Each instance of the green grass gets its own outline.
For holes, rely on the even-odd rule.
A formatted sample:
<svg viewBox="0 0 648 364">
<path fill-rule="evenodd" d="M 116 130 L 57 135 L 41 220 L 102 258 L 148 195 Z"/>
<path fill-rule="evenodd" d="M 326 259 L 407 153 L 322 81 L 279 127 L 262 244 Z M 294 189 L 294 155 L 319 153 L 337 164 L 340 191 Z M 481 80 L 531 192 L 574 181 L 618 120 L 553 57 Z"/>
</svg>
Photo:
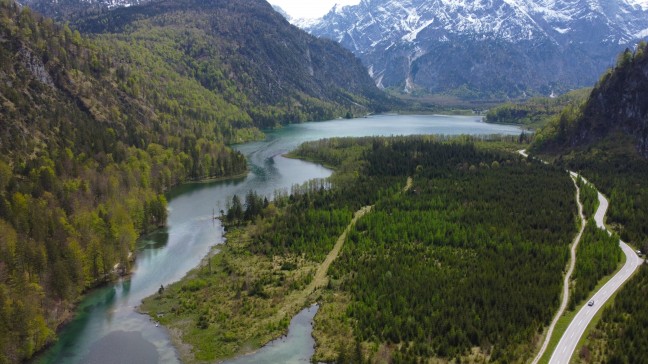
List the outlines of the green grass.
<svg viewBox="0 0 648 364">
<path fill-rule="evenodd" d="M 228 231 L 226 244 L 215 247 L 219 252 L 207 257 L 201 265 L 190 272 L 180 281 L 167 286 L 162 294 L 157 293 L 143 300 L 140 311 L 148 314 L 171 330 L 182 361 L 187 363 L 220 360 L 249 352 L 286 332 L 291 318 L 307 303 L 301 292 L 308 284 L 308 278 L 319 265 L 296 256 L 270 257 L 248 253 L 250 241 L 248 230 L 233 229 Z M 282 269 L 282 264 L 291 262 L 295 269 L 288 270 Z"/>
</svg>

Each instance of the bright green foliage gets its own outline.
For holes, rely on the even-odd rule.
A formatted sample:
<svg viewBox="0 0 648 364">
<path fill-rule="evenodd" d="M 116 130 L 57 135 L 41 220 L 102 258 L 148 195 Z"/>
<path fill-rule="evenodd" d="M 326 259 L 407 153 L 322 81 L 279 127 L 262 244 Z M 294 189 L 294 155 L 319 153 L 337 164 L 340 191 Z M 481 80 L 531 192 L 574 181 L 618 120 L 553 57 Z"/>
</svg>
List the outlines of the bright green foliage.
<svg viewBox="0 0 648 364">
<path fill-rule="evenodd" d="M 575 206 L 573 185 L 564 170 L 528 161 L 510 153 L 478 149 L 470 142 L 442 142 L 433 137 L 407 137 L 398 138 L 345 138 L 306 143 L 295 154 L 326 162 L 337 170 L 330 182 L 314 181 L 281 195 L 256 214 L 245 213 L 260 201 L 251 191 L 245 199 L 234 198 L 224 219 L 249 226 L 243 231 L 245 250 L 237 243 L 226 248 L 226 255 L 212 258 L 210 266 L 165 291 L 161 298 L 150 297 L 146 303 L 179 310 L 163 318 L 178 328 L 191 321 L 187 336 L 201 361 L 234 354 L 248 340 L 268 334 L 268 329 L 243 330 L 233 321 L 259 317 L 282 295 L 294 294 L 308 285 L 310 274 L 294 279 L 301 266 L 321 262 L 351 218 L 351 212 L 372 204 L 374 209 L 358 221 L 328 273 L 330 280 L 323 297 L 342 295 L 351 299 L 343 318 L 352 327 L 356 339 L 342 345 L 337 362 L 352 361 L 375 355 L 368 347 L 384 344 L 390 348 L 387 355 L 395 361 L 413 362 L 427 357 L 464 358 L 475 347 L 494 362 L 511 362 L 528 358 L 535 337 L 549 321 L 559 301 L 562 273 L 568 257 L 568 246 L 575 233 Z M 213 290 L 222 283 L 230 291 L 223 296 Z M 228 321 L 224 306 L 237 307 Z M 410 175 L 414 180 L 413 186 L 404 192 L 405 182 Z"/>
<path fill-rule="evenodd" d="M 548 124 L 543 127 L 535 136 L 532 148 L 536 148 L 535 150 L 551 145 L 552 143 L 561 145 L 566 143 L 573 134 L 578 125 L 578 122 L 582 116 L 582 110 L 585 106 L 585 102 L 578 104 L 570 104 L 562 109 L 559 114 L 553 116 Z"/>
<path fill-rule="evenodd" d="M 612 273 L 617 269 L 623 254 L 619 246 L 619 237 L 615 235 L 610 236 L 605 230 L 598 228 L 593 220 L 588 220 L 586 227 L 577 250 L 577 258 L 573 278 L 575 282 L 570 298 L 569 309 L 572 310 L 580 303 L 588 297 L 601 279 L 606 276 Z"/>
<path fill-rule="evenodd" d="M 359 177 L 352 185 L 365 178 L 378 188 L 374 210 L 357 223 L 331 272 L 333 281 L 342 281 L 342 287 L 353 295 L 354 299 L 347 314 L 356 322 L 355 334 L 358 342 L 402 344 L 400 351 L 393 358 L 411 362 L 420 356 L 461 357 L 472 347 L 479 347 L 498 362 L 526 356 L 521 348 L 528 347 L 535 333 L 551 319 L 552 307 L 557 305 L 560 288 L 560 277 L 567 258 L 567 247 L 574 232 L 574 212 L 573 189 L 566 174 L 560 170 L 519 161 L 499 154 L 480 151 L 469 144 L 445 144 L 423 139 L 362 140 L 353 148 L 346 139 L 315 142 L 301 147 L 296 154 L 304 153 L 311 158 L 342 166 L 341 150 L 357 154 L 353 149 L 364 148 Z M 385 184 L 403 180 L 408 176 L 416 176 L 414 186 L 405 194 Z M 356 194 L 359 189 L 347 186 L 346 190 Z M 546 195 L 546 187 L 554 193 Z M 370 190 L 371 183 L 362 186 Z"/>
<path fill-rule="evenodd" d="M 606 223 L 617 231 L 623 240 L 628 242 L 645 252 L 648 248 L 648 204 L 648 188 L 645 182 L 648 175 L 648 163 L 644 158 L 637 155 L 629 140 L 614 140 L 607 143 L 602 143 L 585 151 L 579 151 L 562 158 L 563 163 L 570 168 L 578 169 L 604 193 L 609 197 L 610 204 Z M 645 288 L 647 280 L 646 268 L 642 267 L 637 276 L 632 278 L 621 290 L 615 299 L 613 307 L 605 312 L 602 320 L 590 335 L 586 346 L 578 351 L 579 359 L 587 363 L 644 363 L 645 342 L 646 312 L 645 308 L 646 296 Z M 605 276 L 604 272 L 613 269 L 612 264 L 618 254 L 618 239 L 607 237 L 605 233 L 598 231 L 599 242 L 578 252 L 577 271 L 582 254 L 589 257 L 582 262 L 588 264 L 587 271 L 577 275 L 591 282 L 583 284 L 592 287 L 597 284 L 593 281 L 595 276 Z M 582 283 L 577 277 L 575 294 Z M 582 286 L 582 291 L 590 291 Z"/>
<path fill-rule="evenodd" d="M 536 97 L 520 103 L 509 103 L 492 108 L 488 112 L 486 116 L 486 121 L 490 123 L 519 124 L 532 127 L 541 127 L 547 124 L 553 116 L 559 114 L 566 105 L 573 104 L 581 104 L 589 95 L 591 88 L 584 88 L 567 93 L 556 98 L 542 97 Z"/>
<path fill-rule="evenodd" d="M 591 148 L 586 151 L 580 151 L 562 157 L 561 163 L 567 168 L 582 171 L 582 174 L 595 184 L 610 200 L 609 210 L 607 216 L 607 223 L 617 230 L 622 239 L 642 249 L 648 246 L 648 225 L 644 222 L 648 221 L 648 187 L 645 182 L 648 175 L 648 161 L 637 155 L 635 150 L 628 150 L 628 140 L 617 140 Z"/>
<path fill-rule="evenodd" d="M 411 362 L 420 356 L 461 357 L 472 347 L 479 347 L 494 360 L 506 362 L 528 355 L 519 349 L 528 346 L 536 332 L 548 322 L 559 298 L 560 276 L 567 257 L 567 247 L 574 231 L 574 211 L 573 192 L 566 174 L 557 169 L 513 161 L 500 155 L 480 152 L 470 145 L 446 145 L 437 143 L 396 142 L 386 145 L 375 144 L 367 157 L 369 175 L 409 175 L 418 169 L 419 175 L 409 193 L 380 199 L 372 212 L 357 224 L 332 272 L 335 278 L 344 280 L 343 287 L 352 293 L 355 300 L 347 313 L 357 321 L 356 336 L 359 341 L 403 344 L 396 358 Z M 500 168 L 490 168 L 497 160 Z M 554 193 L 546 195 L 546 187 Z"/>
<path fill-rule="evenodd" d="M 210 1 L 175 0 L 135 7 L 122 8 L 77 20 L 76 26 L 83 31 L 98 34 L 105 52 L 117 53 L 121 61 L 118 69 L 120 90 L 158 105 L 168 119 L 164 122 L 171 124 L 188 117 L 218 125 L 215 134 L 221 134 L 229 141 L 237 141 L 255 128 L 269 128 L 281 124 L 311 120 L 324 120 L 347 115 L 362 115 L 374 110 L 384 108 L 385 97 L 377 88 L 358 60 L 340 46 L 328 40 L 318 39 L 295 29 L 265 2 L 216 0 Z"/>
<path fill-rule="evenodd" d="M 604 73 L 586 103 L 580 108 L 578 114 L 566 109 L 567 123 L 562 123 L 562 118 L 547 126 L 533 144 L 533 148 L 536 152 L 554 154 L 558 163 L 566 168 L 579 171 L 599 188 L 611 200 L 606 223 L 620 234 L 622 239 L 643 251 L 648 251 L 648 187 L 646 183 L 648 176 L 648 144 L 646 140 L 645 126 L 648 115 L 646 60 L 647 42 L 640 42 L 634 53 L 627 50 L 619 55 L 617 67 Z M 646 345 L 645 341 L 646 311 L 640 308 L 646 303 L 646 294 L 641 292 L 641 286 L 645 285 L 646 269 L 642 268 L 641 277 L 634 278 L 623 288 L 616 300 L 614 308 L 604 318 L 590 338 L 591 343 L 580 351 L 579 356 L 584 362 L 645 363 Z M 590 266 L 584 278 L 589 281 L 590 276 L 600 276 L 605 270 L 609 270 L 616 254 L 610 243 L 592 245 L 582 253 L 602 263 L 601 267 Z M 584 264 L 592 263 L 584 260 Z M 577 278 L 577 286 L 581 284 Z M 592 283 L 584 284 L 591 287 Z"/>
<path fill-rule="evenodd" d="M 645 101 L 648 97 L 648 90 L 645 86 L 648 82 L 648 75 L 645 71 L 648 64 L 648 60 L 644 55 L 647 49 L 646 42 L 641 42 L 634 53 L 627 49 L 619 55 L 616 67 L 603 73 L 600 80 L 595 86 L 587 99 L 582 103 L 573 103 L 563 109 L 559 117 L 555 117 L 539 134 L 535 140 L 532 150 L 536 152 L 559 152 L 582 146 L 590 146 L 598 142 L 616 138 L 620 136 L 630 139 L 622 142 L 630 141 L 643 157 L 648 157 L 648 144 L 646 140 L 645 126 L 648 115 L 648 105 Z"/>
<path fill-rule="evenodd" d="M 113 52 L 100 52 L 97 43 L 83 38 L 76 32 L 35 15 L 27 8 L 20 9 L 14 2 L 2 0 L 0 5 L 0 170 L 0 314 L 3 318 L 0 327 L 0 361 L 18 362 L 28 358 L 54 339 L 57 326 L 68 318 L 73 304 L 84 291 L 113 277 L 115 264 L 130 267 L 129 257 L 140 234 L 164 225 L 167 213 L 164 192 L 169 188 L 188 179 L 225 176 L 243 173 L 246 168 L 245 158 L 224 145 L 225 136 L 217 130 L 233 128 L 227 118 L 201 123 L 200 115 L 182 115 L 184 123 L 170 122 L 166 114 L 158 109 L 159 103 L 132 96 L 119 88 L 119 63 L 109 57 Z"/>
<path fill-rule="evenodd" d="M 577 182 L 580 189 L 580 197 L 586 219 L 586 227 L 577 250 L 577 258 L 573 278 L 575 282 L 570 296 L 569 309 L 573 310 L 578 304 L 588 297 L 601 279 L 615 271 L 622 259 L 622 252 L 618 243 L 619 239 L 618 235 L 609 235 L 606 230 L 597 228 L 593 218 L 599 204 L 598 199 L 598 192 L 592 185 L 588 184 L 579 176 Z"/>
</svg>

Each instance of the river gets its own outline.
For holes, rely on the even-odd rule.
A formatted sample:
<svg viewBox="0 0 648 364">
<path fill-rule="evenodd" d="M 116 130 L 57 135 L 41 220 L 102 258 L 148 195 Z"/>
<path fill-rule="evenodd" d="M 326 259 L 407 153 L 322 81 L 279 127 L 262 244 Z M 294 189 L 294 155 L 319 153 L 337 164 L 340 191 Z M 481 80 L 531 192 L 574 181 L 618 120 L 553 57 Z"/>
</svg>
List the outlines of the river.
<svg viewBox="0 0 648 364">
<path fill-rule="evenodd" d="M 176 352 L 170 342 L 165 329 L 156 325 L 148 316 L 137 313 L 135 309 L 142 299 L 156 292 L 160 286 L 179 280 L 207 254 L 211 247 L 224 241 L 220 224 L 212 219 L 213 210 L 218 212 L 234 194 L 243 195 L 250 190 L 271 197 L 276 190 L 286 189 L 314 178 L 325 178 L 332 172 L 321 166 L 299 160 L 289 159 L 280 156 L 306 141 L 338 136 L 437 134 L 453 135 L 462 134 L 482 135 L 491 134 L 518 135 L 522 130 L 514 126 L 487 124 L 480 121 L 480 117 L 426 115 L 378 115 L 361 119 L 332 121 L 291 125 L 268 133 L 266 140 L 236 146 L 248 159 L 250 172 L 246 177 L 234 180 L 204 183 L 185 184 L 174 189 L 168 194 L 169 212 L 166 228 L 143 238 L 138 243 L 133 273 L 130 277 L 93 291 L 81 302 L 74 320 L 59 333 L 59 341 L 36 359 L 36 363 L 179 363 Z M 304 327 L 302 317 L 312 317 L 313 311 L 303 311 L 295 321 L 297 326 Z M 273 344 L 272 358 L 283 358 Z M 284 340 L 283 347 L 290 346 L 290 341 Z M 273 359 L 268 362 L 283 362 L 283 359 Z M 291 355 L 305 356 L 292 350 Z M 263 350 L 256 355 L 265 355 Z"/>
</svg>

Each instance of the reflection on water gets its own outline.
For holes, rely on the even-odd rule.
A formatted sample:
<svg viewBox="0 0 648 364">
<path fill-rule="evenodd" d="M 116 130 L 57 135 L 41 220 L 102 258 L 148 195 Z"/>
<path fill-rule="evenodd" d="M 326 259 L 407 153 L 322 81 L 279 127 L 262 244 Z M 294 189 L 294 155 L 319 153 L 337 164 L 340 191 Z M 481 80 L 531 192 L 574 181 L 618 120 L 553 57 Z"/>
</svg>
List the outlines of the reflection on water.
<svg viewBox="0 0 648 364">
<path fill-rule="evenodd" d="M 138 242 L 137 247 L 137 251 L 139 252 L 147 250 L 159 249 L 163 248 L 167 245 L 169 238 L 169 233 L 167 228 L 163 228 L 156 231 L 141 238 Z"/>
<path fill-rule="evenodd" d="M 156 292 L 159 287 L 178 280 L 198 264 L 212 246 L 223 242 L 223 230 L 218 221 L 213 221 L 213 214 L 224 208 L 234 194 L 242 196 L 252 189 L 261 195 L 271 198 L 276 190 L 284 190 L 313 178 L 325 178 L 332 172 L 324 167 L 299 160 L 289 159 L 280 156 L 306 141 L 337 136 L 396 135 L 417 134 L 519 134 L 521 129 L 511 126 L 492 125 L 480 122 L 480 118 L 455 116 L 381 115 L 364 119 L 297 124 L 268 133 L 268 140 L 235 146 L 247 157 L 250 173 L 245 177 L 234 180 L 185 184 L 168 192 L 169 212 L 166 228 L 144 237 L 138 244 L 133 272 L 130 278 L 93 291 L 80 303 L 76 317 L 59 334 L 59 341 L 34 361 L 41 363 L 84 363 L 95 362 L 95 358 L 112 353 L 114 358 L 142 358 L 153 361 L 153 346 L 157 356 L 155 360 L 165 363 L 178 363 L 177 355 L 164 328 L 155 326 L 148 316 L 137 313 L 135 308 L 143 298 Z M 286 345 L 273 344 L 269 346 L 287 355 L 294 351 L 296 356 L 281 356 L 285 358 L 299 357 L 298 362 L 312 354 L 309 313 L 313 315 L 316 308 L 299 315 L 298 323 L 305 316 L 309 324 L 295 327 L 306 341 L 290 341 L 296 336 L 289 334 Z M 276 362 L 272 354 L 267 354 L 270 362 Z M 114 361 L 123 363 L 132 361 Z"/>
</svg>

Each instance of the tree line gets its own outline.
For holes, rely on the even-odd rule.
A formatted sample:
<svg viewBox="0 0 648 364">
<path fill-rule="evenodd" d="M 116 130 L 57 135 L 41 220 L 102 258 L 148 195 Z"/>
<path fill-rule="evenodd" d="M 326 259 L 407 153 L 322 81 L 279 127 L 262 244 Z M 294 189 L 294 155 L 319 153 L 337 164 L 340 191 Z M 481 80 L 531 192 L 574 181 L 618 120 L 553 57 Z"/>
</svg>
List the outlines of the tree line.
<svg viewBox="0 0 648 364">
<path fill-rule="evenodd" d="M 527 357 L 536 335 L 548 324 L 559 301 L 562 271 L 568 258 L 568 246 L 576 231 L 575 206 L 573 185 L 563 169 L 525 160 L 509 153 L 478 148 L 472 142 L 442 141 L 432 137 L 398 137 L 390 138 L 333 139 L 309 143 L 300 147 L 295 154 L 326 162 L 344 171 L 335 175 L 329 188 L 312 189 L 309 193 L 293 194 L 276 204 L 282 209 L 269 219 L 257 220 L 251 252 L 264 255 L 301 255 L 320 262 L 351 217 L 350 212 L 363 205 L 374 205 L 372 212 L 359 220 L 349 234 L 341 254 L 331 267 L 328 290 L 350 295 L 351 299 L 344 316 L 353 323 L 355 342 L 342 344 L 337 361 L 371 359 L 375 353 L 371 348 L 382 345 L 392 348 L 389 355 L 395 361 L 410 362 L 432 357 L 461 360 L 476 346 L 484 358 L 498 362 L 507 362 Z M 408 176 L 413 177 L 413 185 L 406 193 L 403 189 Z"/>
</svg>

